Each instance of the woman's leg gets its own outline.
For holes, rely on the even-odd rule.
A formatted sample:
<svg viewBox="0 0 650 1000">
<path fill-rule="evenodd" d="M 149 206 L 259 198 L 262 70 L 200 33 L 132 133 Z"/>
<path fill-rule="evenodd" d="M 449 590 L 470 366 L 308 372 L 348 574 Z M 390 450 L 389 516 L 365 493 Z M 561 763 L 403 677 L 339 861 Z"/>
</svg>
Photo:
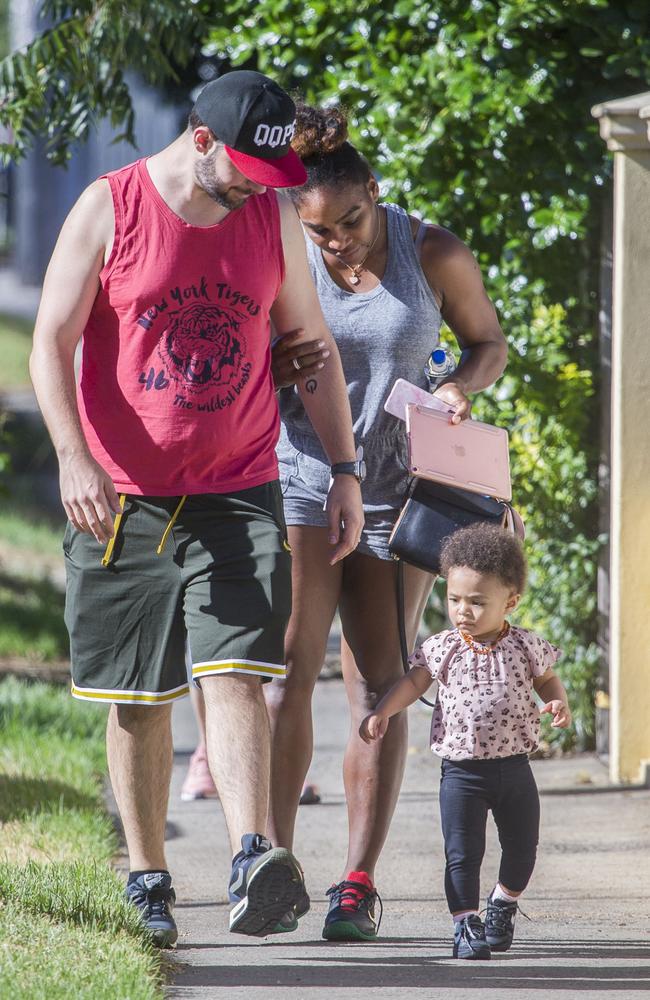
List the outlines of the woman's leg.
<svg viewBox="0 0 650 1000">
<path fill-rule="evenodd" d="M 341 563 L 330 567 L 331 549 L 326 528 L 299 526 L 289 526 L 288 535 L 293 554 L 292 569 L 293 605 L 285 642 L 287 677 L 264 686 L 272 733 L 271 792 L 268 833 L 273 845 L 292 848 L 295 823 L 301 789 L 308 770 L 313 748 L 311 701 L 314 686 L 324 660 L 329 632 L 339 598 L 342 572 Z"/>
<path fill-rule="evenodd" d="M 396 587 L 396 563 L 353 552 L 345 561 L 341 597 L 339 604 L 343 628 L 342 659 L 344 678 L 351 711 L 351 729 L 344 760 L 344 780 L 348 810 L 349 846 L 344 875 L 351 871 L 364 871 L 374 880 L 374 869 L 387 835 L 401 785 L 407 749 L 407 718 L 404 712 L 392 719 L 385 737 L 369 746 L 358 735 L 359 724 L 385 692 L 403 673 L 398 630 Z M 435 577 L 410 566 L 405 566 L 405 617 L 409 650 L 413 647 L 422 615 Z"/>
<path fill-rule="evenodd" d="M 190 759 L 181 790 L 181 800 L 186 801 L 219 797 L 209 768 L 206 741 L 206 725 L 204 696 L 200 688 L 192 682 L 192 660 L 188 642 L 186 644 L 186 664 L 190 686 L 190 696 L 195 719 L 198 731 L 198 739 L 196 747 Z"/>
</svg>

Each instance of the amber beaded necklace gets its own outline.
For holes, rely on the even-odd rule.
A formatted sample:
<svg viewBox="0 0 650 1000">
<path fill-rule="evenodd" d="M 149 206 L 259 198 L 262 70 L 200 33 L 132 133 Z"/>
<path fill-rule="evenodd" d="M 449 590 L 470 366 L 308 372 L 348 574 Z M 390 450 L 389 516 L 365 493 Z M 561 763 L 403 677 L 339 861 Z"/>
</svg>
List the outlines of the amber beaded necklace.
<svg viewBox="0 0 650 1000">
<path fill-rule="evenodd" d="M 486 655 L 506 636 L 510 629 L 509 623 L 505 621 L 503 626 L 499 633 L 492 643 L 485 645 L 480 644 L 475 642 L 471 636 L 459 629 L 459 633 L 461 637 L 471 650 L 479 655 Z"/>
</svg>

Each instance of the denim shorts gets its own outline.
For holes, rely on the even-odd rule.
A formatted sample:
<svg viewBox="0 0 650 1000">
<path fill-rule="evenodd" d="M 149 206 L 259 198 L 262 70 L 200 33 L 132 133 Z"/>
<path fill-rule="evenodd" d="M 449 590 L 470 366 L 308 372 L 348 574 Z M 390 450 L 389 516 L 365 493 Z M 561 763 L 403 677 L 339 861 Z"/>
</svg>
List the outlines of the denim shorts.
<svg viewBox="0 0 650 1000">
<path fill-rule="evenodd" d="M 304 450 L 293 446 L 284 436 L 278 448 L 278 457 L 284 514 L 287 524 L 318 528 L 327 528 L 327 515 L 324 509 L 330 482 L 329 464 L 322 458 L 310 453 L 310 448 L 314 448 L 312 441 L 297 442 L 305 445 Z M 399 514 L 402 493 L 406 486 L 407 478 L 402 467 L 396 466 L 394 461 L 390 462 L 390 468 L 379 469 L 376 454 L 369 456 L 369 466 L 372 470 L 372 480 L 362 484 L 361 489 L 365 522 L 356 551 L 368 556 L 387 560 L 392 558 L 388 548 L 388 539 Z"/>
</svg>

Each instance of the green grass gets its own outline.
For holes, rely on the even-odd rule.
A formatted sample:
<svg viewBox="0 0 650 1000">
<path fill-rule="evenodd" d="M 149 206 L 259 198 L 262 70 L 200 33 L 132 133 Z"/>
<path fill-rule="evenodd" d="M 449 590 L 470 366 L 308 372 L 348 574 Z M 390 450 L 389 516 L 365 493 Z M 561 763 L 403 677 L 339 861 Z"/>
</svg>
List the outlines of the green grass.
<svg viewBox="0 0 650 1000">
<path fill-rule="evenodd" d="M 64 689 L 42 684 L 30 684 L 11 679 L 0 683 L 0 997 L 23 1000 L 161 1000 L 161 954 L 153 949 L 135 910 L 124 901 L 122 883 L 109 865 L 118 845 L 114 827 L 104 808 L 103 794 L 106 766 L 104 739 L 106 708 L 76 703 Z"/>
<path fill-rule="evenodd" d="M 27 497 L 25 502 L 21 502 L 20 506 L 5 499 L 0 499 L 0 538 L 6 543 L 17 548 L 33 551 L 41 555 L 58 556 L 62 558 L 61 546 L 65 520 L 62 509 L 60 521 L 54 523 L 50 522 L 41 511 L 30 511 L 26 505 Z"/>
<path fill-rule="evenodd" d="M 145 944 L 134 947 L 133 941 L 123 931 L 113 935 L 87 926 L 79 927 L 36 913 L 31 913 L 18 903 L 10 902 L 0 909 L 0 924 L 4 932 L 0 941 L 0 996 L 13 1000 L 158 1000 L 162 996 L 158 959 Z"/>
<path fill-rule="evenodd" d="M 63 619 L 64 597 L 60 589 L 46 579 L 40 581 L 25 579 L 0 572 L 0 657 L 9 658 L 18 657 L 39 661 L 57 660 L 67 657 L 69 650 L 69 640 Z"/>
<path fill-rule="evenodd" d="M 0 356 L 3 360 L 0 370 L 0 391 L 26 387 L 30 384 L 28 362 L 32 344 L 33 323 L 21 319 L 0 314 Z"/>
<path fill-rule="evenodd" d="M 13 659 L 18 658 L 39 662 L 67 659 L 69 650 L 68 636 L 63 620 L 64 598 L 62 589 L 63 555 L 61 546 L 64 522 L 52 524 L 40 512 L 31 512 L 26 502 L 19 508 L 16 502 L 3 499 L 0 503 L 0 658 Z"/>
</svg>

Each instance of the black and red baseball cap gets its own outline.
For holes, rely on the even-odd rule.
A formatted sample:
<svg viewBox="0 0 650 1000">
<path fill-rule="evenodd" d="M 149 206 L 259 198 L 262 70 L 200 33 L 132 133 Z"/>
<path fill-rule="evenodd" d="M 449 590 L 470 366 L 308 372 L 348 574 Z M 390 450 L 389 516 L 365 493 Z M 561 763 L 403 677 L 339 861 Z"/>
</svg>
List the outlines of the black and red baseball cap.
<svg viewBox="0 0 650 1000">
<path fill-rule="evenodd" d="M 301 160 L 290 145 L 295 127 L 295 106 L 288 94 L 269 78 L 255 71 L 242 70 L 229 72 L 206 85 L 197 98 L 193 110 L 201 120 L 225 146 L 227 155 L 238 170 L 251 181 L 270 187 L 290 187 L 303 185 L 306 180 L 306 172 Z"/>
</svg>

